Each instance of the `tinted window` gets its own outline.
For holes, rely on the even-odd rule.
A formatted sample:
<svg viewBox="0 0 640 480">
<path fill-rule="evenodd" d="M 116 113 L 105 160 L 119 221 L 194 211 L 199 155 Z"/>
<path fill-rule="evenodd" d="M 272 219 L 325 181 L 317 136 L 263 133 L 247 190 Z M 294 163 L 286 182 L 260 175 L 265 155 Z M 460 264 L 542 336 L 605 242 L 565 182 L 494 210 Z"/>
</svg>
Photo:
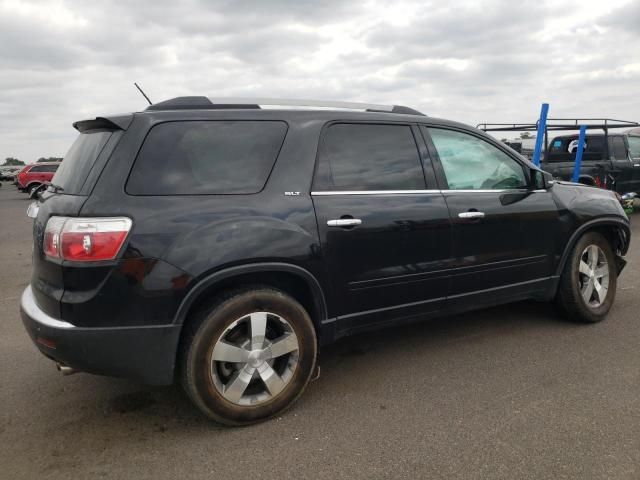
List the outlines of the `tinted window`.
<svg viewBox="0 0 640 480">
<path fill-rule="evenodd" d="M 112 131 L 95 131 L 92 133 L 81 133 L 77 138 L 65 156 L 63 162 L 59 166 L 51 166 L 57 169 L 52 181 L 56 185 L 62 187 L 65 194 L 75 194 L 79 193 L 87 177 L 99 154 L 112 134 Z"/>
<path fill-rule="evenodd" d="M 376 190 L 417 190 L 425 188 L 424 177 L 416 144 L 410 127 L 401 125 L 335 124 L 327 129 L 321 150 L 318 168 L 314 185 L 314 190 L 348 190 L 353 191 Z"/>
<path fill-rule="evenodd" d="M 628 159 L 626 146 L 622 137 L 613 137 L 612 139 L 613 155 L 616 160 L 626 160 Z"/>
<path fill-rule="evenodd" d="M 549 146 L 549 150 L 546 161 L 553 162 L 574 162 L 576 156 L 578 141 L 578 135 L 573 136 L 554 138 Z M 585 138 L 585 144 L 583 154 L 583 160 L 599 160 L 604 159 L 604 137 L 590 135 Z"/>
<path fill-rule="evenodd" d="M 34 172 L 46 172 L 50 173 L 52 172 L 56 172 L 58 165 L 37 165 L 39 166 L 35 166 L 29 171 Z"/>
<path fill-rule="evenodd" d="M 127 184 L 127 192 L 136 195 L 234 194 L 247 194 L 259 192 L 264 186 L 276 159 L 287 130 L 286 123 L 277 121 L 188 121 L 165 123 L 155 126 L 148 135 L 136 160 Z"/>
<path fill-rule="evenodd" d="M 501 189 L 522 188 L 527 186 L 526 178 L 522 166 L 515 160 L 488 142 L 469 134 L 436 128 L 428 129 L 445 173 L 449 189 Z"/>
</svg>

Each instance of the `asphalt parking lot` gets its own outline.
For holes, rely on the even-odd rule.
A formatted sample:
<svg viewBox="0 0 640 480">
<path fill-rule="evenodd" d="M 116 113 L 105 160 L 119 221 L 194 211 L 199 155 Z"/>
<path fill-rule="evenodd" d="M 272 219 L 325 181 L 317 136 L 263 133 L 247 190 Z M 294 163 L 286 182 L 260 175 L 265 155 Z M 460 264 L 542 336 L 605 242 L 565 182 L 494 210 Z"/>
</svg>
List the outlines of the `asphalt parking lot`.
<svg viewBox="0 0 640 480">
<path fill-rule="evenodd" d="M 322 373 L 293 408 L 281 417 L 253 427 L 228 429 L 209 422 L 192 407 L 178 387 L 149 387 L 128 381 L 80 374 L 62 378 L 51 362 L 38 353 L 23 330 L 18 311 L 19 297 L 30 278 L 31 222 L 25 215 L 29 200 L 6 182 L 0 192 L 0 478 L 133 478 L 140 479 L 187 478 L 466 478 L 640 479 L 640 253 L 636 246 L 640 237 L 639 214 L 632 221 L 635 238 L 628 256 L 629 263 L 619 282 L 616 303 L 606 322 L 587 326 L 563 322 L 548 304 L 522 303 L 349 338 L 321 352 Z"/>
</svg>

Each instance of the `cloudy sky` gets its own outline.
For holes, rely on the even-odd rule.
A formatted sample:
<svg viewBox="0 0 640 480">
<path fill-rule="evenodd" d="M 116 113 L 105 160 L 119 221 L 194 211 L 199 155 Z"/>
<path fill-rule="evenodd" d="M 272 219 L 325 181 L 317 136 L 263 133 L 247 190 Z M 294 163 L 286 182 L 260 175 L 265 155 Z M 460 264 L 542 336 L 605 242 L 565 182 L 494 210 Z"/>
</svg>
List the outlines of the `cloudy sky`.
<svg viewBox="0 0 640 480">
<path fill-rule="evenodd" d="M 250 0 L 220 1 L 191 0 L 43 1 L 0 0 L 0 160 L 11 155 L 30 162 L 41 156 L 63 156 L 75 135 L 71 122 L 101 114 L 142 110 L 147 104 L 131 84 L 137 80 L 154 102 L 181 95 L 310 98 L 404 104 L 432 115 L 475 124 L 482 121 L 535 121 L 542 101 L 551 103 L 551 116 L 603 116 L 640 121 L 640 0 L 512 1 L 507 0 L 433 1 Z"/>
</svg>

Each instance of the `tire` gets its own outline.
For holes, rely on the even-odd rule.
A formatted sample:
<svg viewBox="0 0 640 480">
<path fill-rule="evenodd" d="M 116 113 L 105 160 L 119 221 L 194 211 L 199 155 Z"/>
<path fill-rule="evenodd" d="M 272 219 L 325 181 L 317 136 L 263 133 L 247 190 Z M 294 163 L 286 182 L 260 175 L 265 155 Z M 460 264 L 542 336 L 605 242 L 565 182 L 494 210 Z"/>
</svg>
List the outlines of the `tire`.
<svg viewBox="0 0 640 480">
<path fill-rule="evenodd" d="M 186 392 L 195 405 L 209 418 L 226 425 L 247 425 L 265 420 L 284 411 L 302 394 L 310 379 L 315 367 L 317 351 L 317 339 L 313 324 L 306 310 L 294 299 L 280 291 L 265 286 L 230 292 L 202 309 L 189 321 L 182 346 L 181 381 Z"/>
<path fill-rule="evenodd" d="M 613 305 L 617 286 L 617 274 L 614 254 L 610 245 L 604 236 L 596 232 L 588 232 L 579 238 L 566 262 L 561 276 L 559 288 L 556 298 L 556 302 L 566 317 L 573 321 L 587 323 L 595 323 L 604 319 Z M 606 270 L 608 276 L 599 276 Z M 603 295 L 602 287 L 606 288 Z M 592 268 L 595 263 L 596 269 Z M 601 287 L 598 289 L 596 283 Z"/>
<path fill-rule="evenodd" d="M 32 199 L 38 199 L 38 197 L 39 193 L 45 191 L 47 187 L 46 185 L 39 185 L 38 187 L 30 190 L 29 193 L 29 197 Z"/>
<path fill-rule="evenodd" d="M 27 192 L 30 198 L 32 198 L 32 196 L 37 189 L 42 185 L 38 184 L 34 184 L 32 185 L 31 185 L 26 188 L 26 192 Z"/>
</svg>

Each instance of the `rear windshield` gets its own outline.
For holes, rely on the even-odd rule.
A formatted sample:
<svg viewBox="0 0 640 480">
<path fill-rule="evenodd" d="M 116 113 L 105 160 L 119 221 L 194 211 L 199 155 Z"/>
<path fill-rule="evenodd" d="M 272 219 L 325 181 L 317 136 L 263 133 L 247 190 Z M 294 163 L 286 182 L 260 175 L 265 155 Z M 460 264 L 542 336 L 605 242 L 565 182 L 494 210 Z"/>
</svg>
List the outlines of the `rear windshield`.
<svg viewBox="0 0 640 480">
<path fill-rule="evenodd" d="M 55 174 L 51 182 L 57 186 L 62 187 L 64 194 L 78 194 L 87 178 L 87 177 L 97 158 L 112 134 L 112 131 L 94 131 L 80 134 L 72 145 Z"/>
<path fill-rule="evenodd" d="M 640 159 L 640 137 L 638 136 L 627 136 L 628 140 L 630 153 L 632 158 L 635 159 Z"/>
<path fill-rule="evenodd" d="M 129 194 L 138 195 L 242 194 L 258 193 L 263 188 L 272 169 L 284 139 L 287 129 L 286 123 L 279 121 L 184 121 L 159 124 L 150 131 L 133 166 L 126 189 Z"/>
</svg>

